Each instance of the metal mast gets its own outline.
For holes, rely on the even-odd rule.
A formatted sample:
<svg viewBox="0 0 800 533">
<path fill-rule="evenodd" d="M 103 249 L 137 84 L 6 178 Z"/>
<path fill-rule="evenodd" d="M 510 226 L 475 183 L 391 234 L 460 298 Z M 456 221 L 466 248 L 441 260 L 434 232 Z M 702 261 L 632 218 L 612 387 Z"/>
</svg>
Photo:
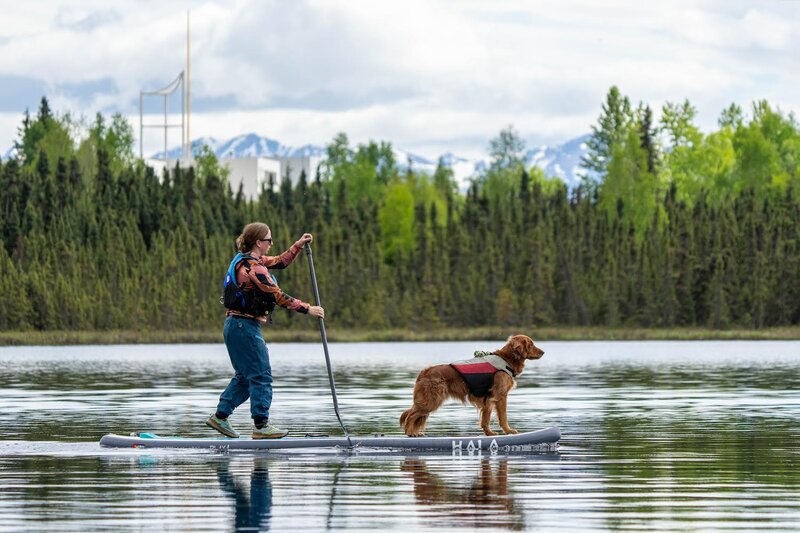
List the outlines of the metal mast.
<svg viewBox="0 0 800 533">
<path fill-rule="evenodd" d="M 167 168 L 169 168 L 168 154 L 168 128 L 181 128 L 181 153 L 187 161 L 191 159 L 190 114 L 190 39 L 190 11 L 187 11 L 186 44 L 186 69 L 180 72 L 176 79 L 165 87 L 155 91 L 140 91 L 139 105 L 140 113 L 140 132 L 139 136 L 140 144 L 140 158 L 144 159 L 143 148 L 143 134 L 145 128 L 159 128 L 164 130 L 164 158 Z M 143 117 L 144 96 L 159 96 L 163 98 L 163 112 L 164 116 L 163 123 L 158 124 L 144 124 Z M 170 124 L 168 113 L 168 99 L 179 87 L 181 91 L 181 119 L 180 124 Z"/>
<path fill-rule="evenodd" d="M 186 48 L 187 52 L 186 65 L 186 83 L 185 87 L 186 97 L 186 143 L 185 156 L 187 160 L 191 160 L 192 155 L 191 150 L 190 121 L 190 107 L 191 103 L 190 96 L 190 11 L 187 9 L 187 39 Z"/>
<path fill-rule="evenodd" d="M 184 73 L 182 70 L 174 80 L 164 88 L 154 91 L 140 91 L 140 158 L 143 158 L 143 132 L 144 128 L 161 128 L 164 132 L 164 158 L 168 165 L 168 158 L 167 154 L 168 148 L 168 128 L 181 128 L 182 132 L 184 131 L 184 113 L 182 112 L 180 124 L 170 124 L 168 121 L 168 97 L 172 94 L 180 87 L 183 95 L 184 83 Z M 164 120 L 163 124 L 144 124 L 143 119 L 143 102 L 145 96 L 158 96 L 163 97 L 164 115 Z"/>
</svg>

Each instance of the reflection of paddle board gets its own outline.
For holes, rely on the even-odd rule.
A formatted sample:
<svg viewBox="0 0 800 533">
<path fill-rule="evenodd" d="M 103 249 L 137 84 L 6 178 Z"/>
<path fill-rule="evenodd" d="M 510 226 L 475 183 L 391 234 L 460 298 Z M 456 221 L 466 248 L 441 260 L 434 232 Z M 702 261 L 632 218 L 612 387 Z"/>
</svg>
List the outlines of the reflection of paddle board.
<svg viewBox="0 0 800 533">
<path fill-rule="evenodd" d="M 513 435 L 449 437 L 411 437 L 399 436 L 350 437 L 353 447 L 407 450 L 433 450 L 470 452 L 479 450 L 498 451 L 537 451 L 557 443 L 561 435 L 557 426 Z M 349 447 L 346 437 L 285 437 L 280 439 L 214 438 L 197 438 L 163 437 L 150 433 L 140 433 L 132 436 L 125 436 L 110 434 L 103 436 L 100 441 L 101 446 L 113 447 L 188 448 L 241 449 L 247 450 L 276 449 Z"/>
</svg>

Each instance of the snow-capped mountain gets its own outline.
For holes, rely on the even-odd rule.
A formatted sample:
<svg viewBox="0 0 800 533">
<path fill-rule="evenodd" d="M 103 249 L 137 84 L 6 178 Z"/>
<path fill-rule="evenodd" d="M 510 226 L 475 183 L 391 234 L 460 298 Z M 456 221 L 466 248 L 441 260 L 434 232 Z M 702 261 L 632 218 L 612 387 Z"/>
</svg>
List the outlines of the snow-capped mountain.
<svg viewBox="0 0 800 533">
<path fill-rule="evenodd" d="M 535 166 L 543 169 L 546 175 L 560 178 L 571 188 L 579 184 L 583 175 L 587 174 L 587 170 L 580 167 L 581 158 L 589 151 L 586 143 L 591 135 L 587 134 L 576 138 L 559 145 L 551 146 L 546 145 L 535 149 L 528 150 L 525 157 L 525 162 L 527 167 Z"/>
<path fill-rule="evenodd" d="M 216 156 L 222 158 L 265 157 L 281 158 L 296 157 L 323 156 L 326 148 L 313 145 L 305 145 L 298 148 L 283 145 L 279 141 L 258 135 L 254 133 L 250 133 L 222 141 L 212 137 L 203 137 L 193 140 L 191 144 L 192 155 L 198 155 L 203 146 L 207 145 Z M 167 152 L 167 157 L 174 160 L 182 157 L 182 147 L 178 146 L 171 149 Z M 163 151 L 150 156 L 154 159 L 164 159 Z"/>
<path fill-rule="evenodd" d="M 225 140 L 219 140 L 212 137 L 204 137 L 196 139 L 191 143 L 193 154 L 198 154 L 203 145 L 207 145 L 219 158 L 260 157 L 269 157 L 281 159 L 299 157 L 325 157 L 326 151 L 324 147 L 310 144 L 298 147 L 285 146 L 276 140 L 250 133 Z M 557 177 L 565 181 L 571 187 L 577 185 L 586 171 L 580 167 L 580 159 L 587 151 L 586 142 L 590 135 L 585 135 L 558 145 L 547 145 L 528 150 L 524 155 L 525 166 L 536 166 L 544 170 L 546 175 Z M 441 156 L 443 163 L 451 168 L 460 188 L 466 190 L 471 178 L 488 168 L 491 159 L 470 159 L 448 152 Z M 409 164 L 417 170 L 433 174 L 438 163 L 438 159 L 434 160 L 397 148 L 393 148 L 395 161 L 399 168 L 406 169 Z M 177 160 L 181 155 L 181 147 L 176 147 L 168 151 L 168 158 Z M 164 159 L 163 151 L 153 155 L 153 159 Z"/>
</svg>

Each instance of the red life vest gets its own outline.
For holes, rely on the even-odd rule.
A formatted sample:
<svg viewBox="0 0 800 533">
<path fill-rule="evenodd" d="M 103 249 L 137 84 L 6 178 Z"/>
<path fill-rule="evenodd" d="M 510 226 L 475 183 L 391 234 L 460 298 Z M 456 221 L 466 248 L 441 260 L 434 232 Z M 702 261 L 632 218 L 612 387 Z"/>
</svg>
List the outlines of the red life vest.
<svg viewBox="0 0 800 533">
<path fill-rule="evenodd" d="M 466 360 L 449 364 L 461 375 L 468 387 L 471 394 L 477 397 L 483 397 L 487 396 L 493 384 L 495 372 L 503 371 L 513 378 L 517 375 L 501 357 L 483 352 L 476 352 L 476 357 Z"/>
</svg>

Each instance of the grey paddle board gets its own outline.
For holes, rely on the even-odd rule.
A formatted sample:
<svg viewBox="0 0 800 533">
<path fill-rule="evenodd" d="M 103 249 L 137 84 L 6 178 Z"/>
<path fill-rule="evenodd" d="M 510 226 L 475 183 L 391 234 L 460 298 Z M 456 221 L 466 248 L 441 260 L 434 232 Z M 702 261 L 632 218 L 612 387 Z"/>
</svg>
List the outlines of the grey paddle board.
<svg viewBox="0 0 800 533">
<path fill-rule="evenodd" d="M 485 436 L 429 437 L 384 436 L 362 437 L 349 437 L 354 448 L 366 448 L 406 450 L 433 450 L 470 452 L 479 450 L 500 451 L 521 451 L 542 449 L 542 445 L 557 443 L 561 436 L 557 426 L 534 431 L 510 435 Z M 218 438 L 198 438 L 164 437 L 146 433 L 142 433 L 130 436 L 108 434 L 101 438 L 100 445 L 108 447 L 141 448 L 200 448 L 257 450 L 315 448 L 350 448 L 348 441 L 344 436 L 330 437 L 326 436 L 286 437 L 280 439 Z"/>
</svg>

